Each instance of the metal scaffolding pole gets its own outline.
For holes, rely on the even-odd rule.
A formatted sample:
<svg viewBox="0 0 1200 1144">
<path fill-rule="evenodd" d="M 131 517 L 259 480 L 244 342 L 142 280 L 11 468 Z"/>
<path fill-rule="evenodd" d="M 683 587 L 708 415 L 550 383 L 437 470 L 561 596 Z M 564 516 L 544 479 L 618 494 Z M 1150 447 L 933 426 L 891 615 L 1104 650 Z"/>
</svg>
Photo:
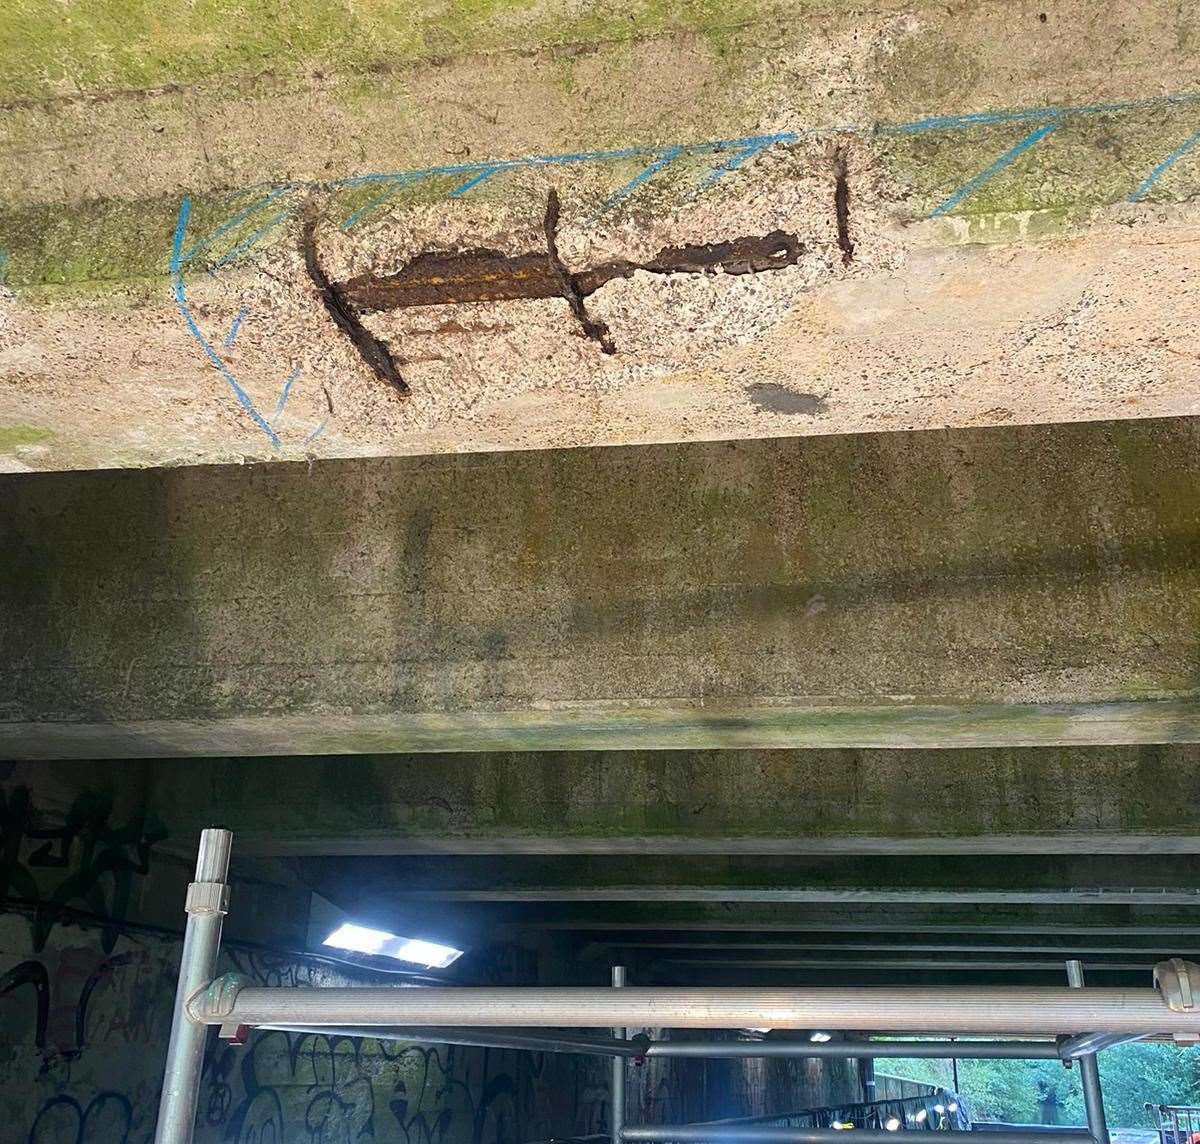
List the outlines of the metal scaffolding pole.
<svg viewBox="0 0 1200 1144">
<path fill-rule="evenodd" d="M 986 1041 L 972 1042 L 928 1041 L 879 1041 L 847 1040 L 826 1042 L 784 1041 L 651 1042 L 642 1055 L 649 1057 L 692 1058 L 786 1058 L 793 1057 L 850 1058 L 1004 1059 L 1060 1059 L 1056 1043 L 1049 1041 Z"/>
<path fill-rule="evenodd" d="M 185 907 L 187 918 L 155 1138 L 156 1144 L 191 1144 L 208 1026 L 194 1019 L 187 1008 L 189 999 L 212 980 L 216 969 L 223 919 L 228 908 L 229 890 L 227 883 L 232 834 L 224 829 L 204 829 L 201 834 L 194 879 L 188 889 Z"/>
<path fill-rule="evenodd" d="M 1109 1143 L 1095 1049 L 1145 1036 L 1200 1033 L 1200 1009 L 1169 1004 L 1170 992 L 1156 989 L 1084 989 L 1081 963 L 1067 962 L 1069 989 L 913 989 L 627 988 L 624 967 L 613 967 L 611 990 L 580 988 L 251 988 L 235 975 L 213 980 L 229 893 L 227 882 L 232 835 L 223 829 L 202 831 L 195 873 L 186 900 L 187 923 L 155 1140 L 157 1144 L 191 1144 L 208 1025 L 243 1026 L 394 1039 L 417 1039 L 566 1052 L 602 1053 L 612 1056 L 611 1144 L 698 1144 L 713 1140 L 743 1144 L 843 1144 L 838 1130 L 735 1125 L 631 1126 L 625 1124 L 625 1058 L 629 1056 L 700 1057 L 881 1057 L 896 1056 L 1052 1059 L 1079 1059 L 1089 1131 L 988 1132 L 988 1144 Z M 1051 1041 L 899 1041 L 648 1042 L 645 1037 L 627 1039 L 627 1026 L 730 1029 L 767 1026 L 780 1029 L 874 1030 L 915 1035 L 968 1029 L 974 1034 L 1060 1035 L 1063 1030 L 1091 1030 Z M 891 1132 L 855 1130 L 854 1144 L 892 1144 Z M 613 1039 L 560 1030 L 610 1028 Z"/>
<path fill-rule="evenodd" d="M 744 1144 L 897 1144 L 899 1132 L 857 1129 L 849 1132 L 830 1128 L 792 1128 L 718 1123 L 705 1125 L 627 1126 L 624 1132 L 625 1144 L 702 1144 L 706 1142 Z M 955 1144 L 959 1140 L 972 1144 L 984 1135 L 989 1144 L 1089 1144 L 1091 1138 L 1086 1130 L 1061 1129 L 1049 1131 L 1001 1131 L 982 1133 L 962 1131 L 938 1131 L 938 1144 Z"/>
<path fill-rule="evenodd" d="M 611 1123 L 610 1127 L 612 1144 L 622 1144 L 625 1121 L 625 1059 L 621 1056 L 614 1056 L 611 1065 L 611 1092 L 610 1096 L 611 1114 Z M 626 970 L 624 966 L 612 966 L 612 984 L 614 988 L 623 988 L 626 984 Z M 618 1041 L 626 1041 L 627 1029 L 619 1026 L 612 1029 L 614 1036 Z"/>
<path fill-rule="evenodd" d="M 1144 1039 L 1141 1035 L 1087 1033 L 1061 1039 L 1058 1046 L 1059 1055 L 1065 1060 L 1071 1060 L 1086 1054 L 1094 1054 L 1104 1049 L 1111 1048 L 1121 1044 L 1131 1043 Z"/>
<path fill-rule="evenodd" d="M 400 1042 L 413 1042 L 601 1056 L 617 1056 L 636 1059 L 645 1056 L 649 1039 L 620 1040 L 613 1038 L 590 1037 L 552 1030 L 483 1029 L 444 1027 L 305 1026 L 289 1024 L 257 1026 L 262 1029 L 305 1034 L 354 1037 Z"/>
<path fill-rule="evenodd" d="M 850 1058 L 868 1056 L 875 1058 L 978 1059 L 1063 1059 L 1059 1047 L 1053 1041 L 833 1041 L 826 1043 L 803 1041 L 653 1041 L 641 1036 L 628 1039 L 593 1037 L 561 1030 L 516 1029 L 457 1027 L 313 1026 L 274 1024 L 256 1028 L 306 1034 L 356 1037 L 399 1042 L 433 1043 L 602 1056 L 617 1056 L 635 1060 L 648 1057 L 707 1059 Z"/>
<path fill-rule="evenodd" d="M 1111 1144 L 1105 1114 L 1097 1059 L 1094 1052 L 1083 1052 L 1074 1058 L 1078 1061 L 1088 1127 L 1093 1139 L 1099 1144 Z M 1068 960 L 1066 966 L 1069 985 L 1073 988 L 1082 990 L 1084 986 L 1082 963 L 1078 960 Z"/>
<path fill-rule="evenodd" d="M 984 989 L 888 988 L 631 988 L 489 987 L 395 989 L 384 987 L 276 988 L 241 987 L 228 1005 L 217 1004 L 208 992 L 194 999 L 189 1010 L 194 1020 L 214 1024 L 327 1026 L 427 1026 L 611 1028 L 617 1026 L 858 1030 L 866 1028 L 881 1032 L 944 1034 L 958 1029 L 978 1034 L 1053 1035 L 1071 1030 L 1150 1035 L 1200 1032 L 1200 1009 L 1174 1012 L 1155 989 L 988 988 Z"/>
</svg>

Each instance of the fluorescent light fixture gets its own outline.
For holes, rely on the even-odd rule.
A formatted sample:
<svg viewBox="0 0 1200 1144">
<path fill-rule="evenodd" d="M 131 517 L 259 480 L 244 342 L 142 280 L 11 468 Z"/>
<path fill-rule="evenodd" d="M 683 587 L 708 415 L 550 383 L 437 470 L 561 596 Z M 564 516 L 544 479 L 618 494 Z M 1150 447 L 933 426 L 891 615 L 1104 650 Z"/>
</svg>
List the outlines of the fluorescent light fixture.
<svg viewBox="0 0 1200 1144">
<path fill-rule="evenodd" d="M 810 1041 L 816 1043 L 825 1043 L 831 1041 L 832 1038 L 830 1033 L 819 1031 L 815 1031 L 810 1036 Z"/>
<path fill-rule="evenodd" d="M 885 1123 L 885 1130 L 892 1132 L 899 1130 L 900 1126 L 900 1120 L 895 1117 L 890 1117 Z"/>
<path fill-rule="evenodd" d="M 460 956 L 463 951 L 437 943 L 416 939 L 407 939 L 392 956 L 431 968 L 446 968 Z"/>
<path fill-rule="evenodd" d="M 327 936 L 321 944 L 353 952 L 389 957 L 433 969 L 445 969 L 462 955 L 463 951 L 452 947 L 419 939 L 411 939 L 351 923 L 345 923 Z"/>
<path fill-rule="evenodd" d="M 847 1130 L 853 1126 L 839 1120 L 835 1120 L 831 1122 L 831 1127 L 836 1130 Z"/>
<path fill-rule="evenodd" d="M 385 932 L 347 923 L 342 925 L 325 939 L 323 944 L 350 951 L 368 954 L 379 954 L 391 936 Z"/>
</svg>

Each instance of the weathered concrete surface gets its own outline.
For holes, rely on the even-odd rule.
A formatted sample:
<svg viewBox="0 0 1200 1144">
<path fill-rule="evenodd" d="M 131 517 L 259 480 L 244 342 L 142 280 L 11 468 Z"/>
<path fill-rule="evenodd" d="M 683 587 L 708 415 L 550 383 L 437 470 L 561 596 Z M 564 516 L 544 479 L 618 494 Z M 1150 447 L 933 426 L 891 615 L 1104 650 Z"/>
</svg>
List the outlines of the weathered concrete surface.
<svg viewBox="0 0 1200 1144">
<path fill-rule="evenodd" d="M 865 5 L 607 0 L 580 8 L 519 2 L 359 7 L 326 2 L 267 16 L 247 0 L 173 6 L 169 18 L 77 2 L 67 22 L 54 0 L 19 0 L 0 33 L 0 274 L 0 467 L 11 470 L 161 464 L 272 457 L 380 455 L 1196 413 L 1200 368 L 1187 340 L 1200 315 L 1190 262 L 1199 233 L 1195 13 L 1177 4 L 1051 0 L 1041 5 L 877 0 Z M 750 276 L 639 275 L 601 289 L 588 304 L 611 327 L 619 352 L 608 356 L 581 334 L 561 300 L 453 305 L 372 315 L 368 325 L 389 343 L 413 392 L 401 401 L 372 374 L 322 311 L 297 255 L 297 215 L 311 199 L 322 213 L 321 249 L 334 276 L 395 270 L 423 251 L 488 246 L 510 253 L 542 249 L 541 223 L 550 186 L 565 199 L 560 248 L 575 271 L 612 258 L 644 259 L 662 247 L 787 229 L 807 247 L 797 266 Z M 835 214 L 835 150 L 848 163 L 850 263 L 845 263 Z"/>
<path fill-rule="evenodd" d="M 189 839 L 214 820 L 237 833 L 239 855 L 657 855 L 869 855 L 1158 854 L 1200 853 L 1200 747 L 1169 746 L 901 751 L 715 751 L 535 753 L 285 758 L 191 759 L 185 767 L 167 760 L 125 765 L 141 775 L 141 789 L 173 839 Z M 91 763 L 39 764 L 82 786 Z"/>
<path fill-rule="evenodd" d="M 165 471 L 11 476 L 0 479 L 0 544 L 8 555 L 0 572 L 0 742 L 13 757 L 714 746 L 928 746 L 1197 741 L 1200 610 L 1200 425 L 1181 419 L 619 449 Z"/>
</svg>

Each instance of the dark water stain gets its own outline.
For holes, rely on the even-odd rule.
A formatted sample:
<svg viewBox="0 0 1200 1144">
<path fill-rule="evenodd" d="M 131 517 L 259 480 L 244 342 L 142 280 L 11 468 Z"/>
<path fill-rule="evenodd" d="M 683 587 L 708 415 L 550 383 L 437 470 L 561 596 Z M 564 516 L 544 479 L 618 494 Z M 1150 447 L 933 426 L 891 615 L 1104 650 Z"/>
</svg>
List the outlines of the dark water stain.
<svg viewBox="0 0 1200 1144">
<path fill-rule="evenodd" d="M 754 383 L 746 387 L 746 392 L 754 405 L 762 411 L 792 415 L 819 415 L 828 411 L 828 404 L 825 399 L 815 394 L 796 391 L 776 383 Z"/>
</svg>

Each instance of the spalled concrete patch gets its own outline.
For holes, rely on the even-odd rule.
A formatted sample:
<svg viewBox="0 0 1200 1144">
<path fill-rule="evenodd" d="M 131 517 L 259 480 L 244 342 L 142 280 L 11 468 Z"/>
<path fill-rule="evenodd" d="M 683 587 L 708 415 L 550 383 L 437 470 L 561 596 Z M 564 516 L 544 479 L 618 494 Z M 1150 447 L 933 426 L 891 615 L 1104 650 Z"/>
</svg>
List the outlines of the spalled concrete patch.
<svg viewBox="0 0 1200 1144">
<path fill-rule="evenodd" d="M 1199 224 L 1187 201 L 1200 194 L 1200 166 L 1187 158 L 1200 111 L 1191 83 L 1192 26 L 1168 3 L 1138 6 L 1136 44 L 1114 34 L 1124 15 L 1062 0 L 1021 19 L 972 2 L 953 9 L 881 0 L 865 12 L 818 4 L 796 14 L 761 1 L 729 8 L 614 3 L 557 21 L 540 5 L 447 14 L 415 2 L 408 31 L 379 16 L 363 44 L 333 46 L 321 21 L 272 40 L 236 19 L 207 39 L 181 42 L 173 65 L 135 36 L 105 60 L 64 49 L 40 80 L 37 52 L 13 63 L 0 116 L 0 238 L 9 293 L 0 293 L 0 422 L 45 425 L 55 436 L 18 459 L 45 468 L 530 447 L 1194 412 L 1195 361 L 1180 339 L 1197 306 L 1185 269 Z M 476 290 L 467 300 L 347 312 L 356 340 L 334 324 L 300 252 L 300 215 L 309 203 L 319 214 L 320 270 L 327 284 L 386 280 L 431 258 L 487 249 L 503 261 L 547 249 L 544 208 L 551 192 L 563 202 L 545 282 L 528 297 Z M 775 233 L 794 235 L 798 256 L 758 273 L 663 273 L 662 253 Z M 238 62 L 258 37 L 271 71 L 237 74 L 209 49 L 219 40 Z M 392 359 L 398 386 L 363 358 L 363 344 Z M 26 2 L 15 27 L 33 29 L 49 10 Z"/>
<path fill-rule="evenodd" d="M 412 393 L 402 398 L 365 366 L 355 349 L 329 321 L 294 249 L 217 280 L 194 278 L 187 287 L 189 309 L 208 343 L 279 438 L 278 450 L 250 420 L 168 301 L 131 307 L 31 308 L 11 299 L 1 349 L 0 422 L 53 427 L 54 437 L 22 455 L 23 464 L 48 468 L 304 455 L 334 456 L 833 432 L 1200 413 L 1200 363 L 1189 344 L 1200 310 L 1190 259 L 1200 237 L 1200 220 L 1189 213 L 1131 208 L 1075 237 L 1020 247 L 892 248 L 886 260 L 871 267 L 871 248 L 843 269 L 832 235 L 805 234 L 809 253 L 792 268 L 740 276 L 636 274 L 605 285 L 589 297 L 589 310 L 606 323 L 620 351 L 610 356 L 581 334 L 561 298 L 481 302 L 370 313 L 363 321 L 393 351 Z M 234 344 L 224 345 L 230 327 L 245 310 Z M 698 223 L 680 217 L 679 230 L 696 232 Z"/>
</svg>

